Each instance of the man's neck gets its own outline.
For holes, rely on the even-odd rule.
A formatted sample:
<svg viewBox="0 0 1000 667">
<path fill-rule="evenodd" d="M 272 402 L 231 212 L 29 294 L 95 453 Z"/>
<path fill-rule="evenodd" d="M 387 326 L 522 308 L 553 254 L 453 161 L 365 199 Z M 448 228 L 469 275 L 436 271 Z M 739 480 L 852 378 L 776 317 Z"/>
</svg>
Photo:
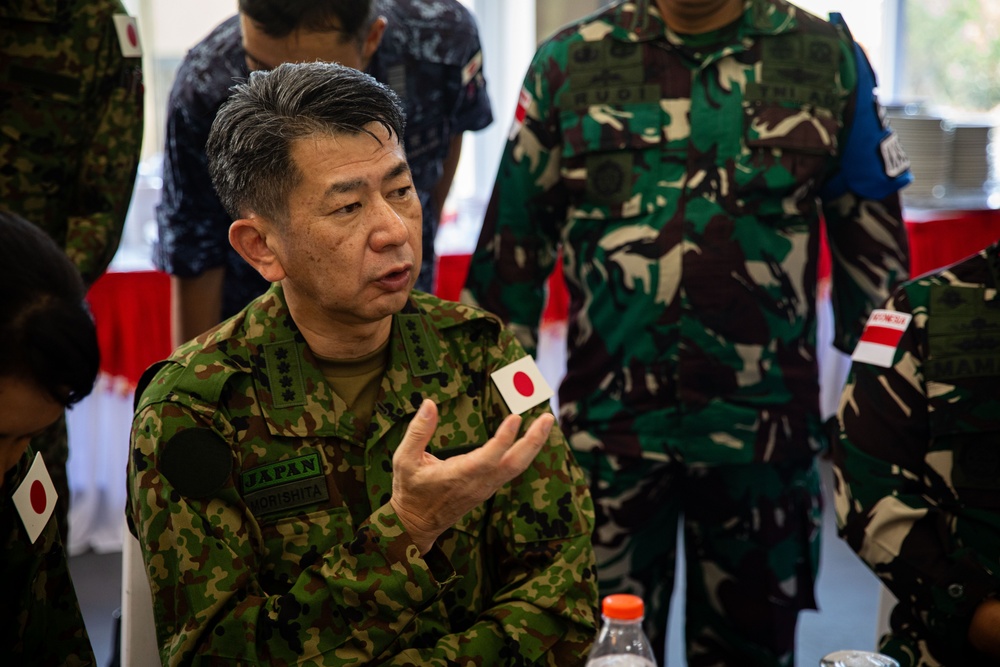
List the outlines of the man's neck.
<svg viewBox="0 0 1000 667">
<path fill-rule="evenodd" d="M 374 352 L 388 340 L 392 325 L 392 315 L 376 322 L 367 322 L 349 323 L 334 321 L 315 311 L 297 309 L 289 302 L 289 310 L 297 327 L 314 354 L 325 359 L 336 360 L 356 359 Z"/>
<path fill-rule="evenodd" d="M 667 26 L 675 32 L 683 34 L 703 34 L 723 27 L 737 20 L 741 15 L 743 11 L 744 0 L 654 0 Z"/>
</svg>

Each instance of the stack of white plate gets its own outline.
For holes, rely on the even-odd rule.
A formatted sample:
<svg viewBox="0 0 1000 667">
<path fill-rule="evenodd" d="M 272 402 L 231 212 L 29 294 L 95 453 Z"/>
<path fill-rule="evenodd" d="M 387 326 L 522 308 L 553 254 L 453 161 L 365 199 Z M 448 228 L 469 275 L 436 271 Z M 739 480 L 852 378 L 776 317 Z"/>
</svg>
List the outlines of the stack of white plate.
<svg viewBox="0 0 1000 667">
<path fill-rule="evenodd" d="M 950 190 L 954 190 L 954 194 L 982 194 L 984 185 L 990 179 L 990 167 L 988 149 L 991 138 L 992 126 L 985 124 L 953 124 L 954 134 L 952 144 L 952 161 L 950 173 Z"/>
<path fill-rule="evenodd" d="M 946 195 L 949 181 L 949 171 L 952 167 L 951 147 L 954 134 L 951 127 L 942 117 L 934 115 L 907 115 L 889 115 L 888 122 L 898 135 L 903 149 L 911 162 L 911 172 L 914 180 L 902 193 L 904 198 L 913 200 L 940 199 Z"/>
</svg>

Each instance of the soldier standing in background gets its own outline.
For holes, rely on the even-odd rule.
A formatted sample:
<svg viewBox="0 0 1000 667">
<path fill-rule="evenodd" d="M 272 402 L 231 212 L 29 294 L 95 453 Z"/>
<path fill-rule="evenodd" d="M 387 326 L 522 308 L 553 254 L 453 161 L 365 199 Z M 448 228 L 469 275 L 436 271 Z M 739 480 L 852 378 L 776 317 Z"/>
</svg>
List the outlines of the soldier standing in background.
<svg viewBox="0 0 1000 667">
<path fill-rule="evenodd" d="M 169 99 L 165 153 L 163 199 L 157 210 L 159 241 L 153 256 L 157 267 L 171 274 L 174 345 L 179 345 L 242 309 L 252 299 L 266 291 L 268 284 L 229 246 L 228 231 L 231 220 L 213 190 L 204 149 L 213 118 L 234 84 L 246 78 L 249 71 L 270 69 L 284 62 L 332 61 L 361 69 L 393 88 L 405 105 L 407 121 L 406 147 L 423 211 L 423 265 L 416 288 L 429 293 L 433 288 L 434 241 L 440 215 L 459 160 L 463 133 L 484 128 L 493 121 L 482 70 L 482 54 L 475 19 L 458 0 L 239 0 L 240 14 L 225 21 L 189 52 L 179 70 Z"/>
<path fill-rule="evenodd" d="M 4 0 L 0 5 L 0 207 L 18 214 L 47 232 L 77 266 L 87 288 L 106 270 L 118 248 L 130 201 L 140 153 L 143 125 L 143 91 L 139 39 L 135 20 L 128 16 L 119 0 Z M 58 520 L 64 544 L 68 543 L 67 517 L 70 494 L 66 472 L 68 453 L 65 419 L 60 419 L 32 444 L 43 455 L 59 496 Z"/>
<path fill-rule="evenodd" d="M 646 628 L 661 662 L 674 577 L 678 520 L 683 522 L 687 575 L 686 635 L 688 665 L 793 665 L 798 611 L 813 608 L 821 521 L 820 483 L 815 457 L 827 445 L 819 414 L 815 303 L 821 216 L 825 217 L 833 259 L 833 303 L 838 348 L 850 351 L 869 313 L 908 272 L 907 244 L 897 191 L 909 181 L 908 165 L 891 130 L 881 124 L 872 68 L 843 25 L 823 21 L 782 0 L 637 0 L 620 2 L 557 33 L 540 47 L 527 74 L 463 297 L 508 321 L 531 352 L 535 349 L 546 281 L 560 250 L 570 298 L 566 374 L 559 391 L 560 422 L 589 478 L 598 516 L 594 538 L 602 593 L 639 593 L 646 603 Z"/>
<path fill-rule="evenodd" d="M 898 599 L 887 635 L 881 638 L 879 651 L 896 659 L 902 667 L 986 667 L 1000 662 L 1000 482 L 1000 242 L 965 260 L 901 286 L 882 309 L 874 311 L 854 353 L 851 373 L 839 409 L 840 441 L 834 445 L 836 508 L 840 534 Z"/>
</svg>

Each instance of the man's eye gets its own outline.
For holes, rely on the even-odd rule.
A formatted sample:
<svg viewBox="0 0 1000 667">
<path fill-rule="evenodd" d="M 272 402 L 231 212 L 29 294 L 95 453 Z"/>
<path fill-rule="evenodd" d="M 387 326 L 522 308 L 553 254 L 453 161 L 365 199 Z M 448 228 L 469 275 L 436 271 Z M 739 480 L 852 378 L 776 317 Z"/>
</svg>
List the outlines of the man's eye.
<svg viewBox="0 0 1000 667">
<path fill-rule="evenodd" d="M 335 211 L 335 213 L 353 213 L 361 207 L 361 203 L 356 202 L 340 208 Z"/>
<path fill-rule="evenodd" d="M 408 185 L 397 189 L 392 192 L 392 195 L 400 198 L 405 197 L 409 194 L 413 187 Z"/>
</svg>

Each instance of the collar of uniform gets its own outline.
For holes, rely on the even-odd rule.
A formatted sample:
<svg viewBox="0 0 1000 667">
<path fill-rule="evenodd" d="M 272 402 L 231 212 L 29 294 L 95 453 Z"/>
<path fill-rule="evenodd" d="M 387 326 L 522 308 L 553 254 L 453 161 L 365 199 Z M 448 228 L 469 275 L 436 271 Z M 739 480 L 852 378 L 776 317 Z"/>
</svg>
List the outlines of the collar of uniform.
<svg viewBox="0 0 1000 667">
<path fill-rule="evenodd" d="M 69 0 L 3 0 L 0 4 L 0 17 L 35 22 L 55 22 L 60 20 L 65 14 L 70 4 Z"/>
<path fill-rule="evenodd" d="M 274 297 L 264 313 L 251 313 L 246 330 L 250 347 L 256 350 L 252 364 L 260 407 L 272 435 L 297 437 L 318 436 L 324 437 L 340 435 L 344 432 L 333 411 L 333 393 L 323 376 L 316 358 L 309 349 L 287 310 L 280 285 L 276 283 L 264 298 Z M 387 367 L 373 417 L 377 432 L 386 429 L 407 415 L 415 412 L 423 398 L 430 398 L 439 404 L 458 396 L 465 388 L 454 361 L 440 344 L 441 332 L 424 310 L 417 305 L 412 295 L 404 309 L 393 317 Z M 250 331 L 259 332 L 251 338 Z"/>
<path fill-rule="evenodd" d="M 795 11 L 785 0 L 744 0 L 744 12 L 740 31 L 740 35 L 778 34 L 794 28 L 796 24 Z M 630 32 L 629 39 L 636 41 L 649 41 L 663 38 L 667 31 L 666 26 L 654 0 L 635 0 L 623 3 L 617 8 L 618 15 L 617 24 L 625 27 Z"/>
</svg>

